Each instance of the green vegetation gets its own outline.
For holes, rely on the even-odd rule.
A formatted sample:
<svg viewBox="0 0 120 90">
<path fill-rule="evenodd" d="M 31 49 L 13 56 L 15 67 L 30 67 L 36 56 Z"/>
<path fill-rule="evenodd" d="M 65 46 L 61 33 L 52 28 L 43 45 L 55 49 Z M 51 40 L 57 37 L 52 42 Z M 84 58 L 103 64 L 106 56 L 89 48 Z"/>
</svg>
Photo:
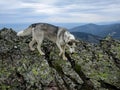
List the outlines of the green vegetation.
<svg viewBox="0 0 120 90">
<path fill-rule="evenodd" d="M 6 29 L 0 31 L 0 90 L 50 90 L 51 88 L 55 88 L 55 90 L 119 90 L 120 88 L 120 41 L 110 38 L 106 40 L 106 39 L 101 40 L 99 45 L 98 43 L 98 45 L 87 43 L 83 41 L 79 42 L 76 48 L 76 53 L 71 55 L 67 52 L 66 51 L 66 55 L 68 59 L 68 61 L 62 60 L 62 58 L 58 56 L 59 52 L 59 51 L 55 44 L 46 40 L 44 42 L 42 46 L 42 50 L 45 52 L 45 56 L 41 56 L 37 50 L 33 51 L 35 52 L 30 51 L 28 43 L 31 38 L 30 36 L 28 37 L 17 37 L 15 32 L 11 30 Z M 45 47 L 48 46 L 50 47 Z"/>
</svg>

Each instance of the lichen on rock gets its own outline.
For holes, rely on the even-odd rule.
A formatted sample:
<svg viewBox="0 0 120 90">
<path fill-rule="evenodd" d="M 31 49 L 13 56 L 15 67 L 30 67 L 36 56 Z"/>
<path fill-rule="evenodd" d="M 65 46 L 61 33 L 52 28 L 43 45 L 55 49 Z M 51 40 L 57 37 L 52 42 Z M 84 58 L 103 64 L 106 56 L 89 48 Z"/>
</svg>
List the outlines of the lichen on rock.
<svg viewBox="0 0 120 90">
<path fill-rule="evenodd" d="M 45 55 L 46 56 L 41 56 L 37 50 L 37 49 L 34 51 L 30 51 L 29 47 L 29 43 L 31 39 L 31 36 L 25 37 L 19 37 L 15 34 L 17 33 L 11 29 L 3 28 L 5 29 L 0 30 L 0 90 L 119 90 L 120 88 L 120 42 L 119 40 L 115 40 L 110 37 L 106 39 L 101 40 L 99 44 L 93 44 L 82 41 L 79 41 L 76 48 L 76 53 L 72 54 L 68 52 L 64 53 L 68 59 L 68 61 L 62 60 L 62 58 L 57 54 L 59 54 L 59 50 L 55 44 L 45 39 L 42 45 L 42 50 L 44 51 Z"/>
</svg>

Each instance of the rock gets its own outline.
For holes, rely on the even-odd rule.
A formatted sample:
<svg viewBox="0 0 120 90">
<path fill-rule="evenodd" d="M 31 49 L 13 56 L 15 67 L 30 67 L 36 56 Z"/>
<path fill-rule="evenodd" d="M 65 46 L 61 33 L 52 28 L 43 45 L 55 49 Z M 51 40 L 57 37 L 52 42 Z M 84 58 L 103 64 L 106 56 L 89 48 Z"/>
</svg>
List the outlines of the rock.
<svg viewBox="0 0 120 90">
<path fill-rule="evenodd" d="M 34 51 L 30 51 L 28 44 L 31 40 L 31 36 L 25 37 L 18 37 L 16 36 L 16 32 L 11 29 L 3 28 L 5 29 L 0 30 L 0 90 L 119 90 L 120 88 L 120 41 L 112 39 L 111 37 L 107 38 L 107 37 L 99 42 L 101 43 L 99 44 L 93 44 L 82 41 L 79 42 L 76 48 L 76 53 L 71 55 L 69 52 L 66 52 L 66 56 L 68 59 L 68 61 L 62 60 L 62 58 L 58 56 L 59 52 L 59 51 L 55 44 L 45 39 L 42 45 L 42 49 L 45 53 L 45 56 L 41 56 L 37 50 L 37 49 Z"/>
</svg>

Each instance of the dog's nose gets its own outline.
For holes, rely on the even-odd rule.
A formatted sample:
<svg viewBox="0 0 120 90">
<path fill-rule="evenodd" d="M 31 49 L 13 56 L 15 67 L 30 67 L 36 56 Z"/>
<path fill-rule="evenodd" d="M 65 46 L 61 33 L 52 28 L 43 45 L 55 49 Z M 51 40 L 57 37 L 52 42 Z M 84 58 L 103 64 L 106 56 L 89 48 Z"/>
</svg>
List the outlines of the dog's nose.
<svg viewBox="0 0 120 90">
<path fill-rule="evenodd" d="M 74 54 L 74 52 L 70 53 L 73 54 Z"/>
</svg>

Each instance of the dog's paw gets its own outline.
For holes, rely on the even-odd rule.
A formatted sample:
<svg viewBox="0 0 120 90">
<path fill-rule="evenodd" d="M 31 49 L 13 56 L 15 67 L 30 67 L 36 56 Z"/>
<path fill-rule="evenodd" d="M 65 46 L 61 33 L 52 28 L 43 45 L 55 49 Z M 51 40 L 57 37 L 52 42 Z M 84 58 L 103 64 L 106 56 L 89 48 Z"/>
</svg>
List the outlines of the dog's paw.
<svg viewBox="0 0 120 90">
<path fill-rule="evenodd" d="M 42 52 L 39 54 L 44 56 L 46 54 Z"/>
<path fill-rule="evenodd" d="M 63 60 L 68 60 L 67 57 L 63 56 Z"/>
<path fill-rule="evenodd" d="M 59 56 L 63 55 L 61 54 L 63 53 L 59 53 Z"/>
<path fill-rule="evenodd" d="M 35 48 L 30 48 L 31 51 L 35 51 Z"/>
</svg>

